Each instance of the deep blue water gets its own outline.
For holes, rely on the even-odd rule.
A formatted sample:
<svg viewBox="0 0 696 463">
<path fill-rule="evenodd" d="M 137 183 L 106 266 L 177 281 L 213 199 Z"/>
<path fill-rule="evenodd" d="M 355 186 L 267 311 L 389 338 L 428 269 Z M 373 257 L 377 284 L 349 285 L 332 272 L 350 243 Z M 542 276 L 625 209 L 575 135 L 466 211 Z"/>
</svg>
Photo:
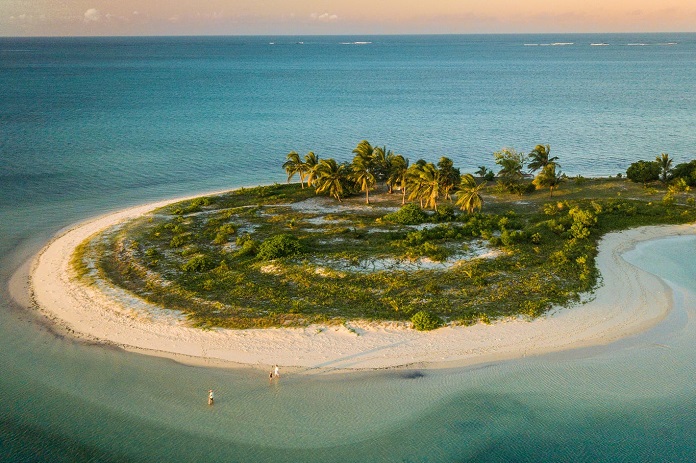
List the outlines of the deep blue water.
<svg viewBox="0 0 696 463">
<path fill-rule="evenodd" d="M 694 242 L 664 245 L 641 259 L 653 266 L 660 255 L 664 276 L 674 277 L 680 306 L 662 328 L 613 348 L 592 350 L 569 358 L 553 356 L 459 371 L 432 372 L 412 380 L 393 372 L 290 378 L 273 390 L 252 371 L 204 369 L 72 342 L 53 335 L 9 297 L 8 283 L 15 270 L 62 227 L 105 211 L 177 195 L 286 180 L 280 166 L 287 151 L 314 151 L 321 156 L 348 160 L 352 149 L 363 137 L 413 159 L 450 156 L 464 172 L 493 165 L 491 153 L 507 145 L 527 152 L 537 143 L 549 144 L 568 175 L 605 175 L 623 172 L 631 162 L 667 152 L 679 163 L 696 157 L 696 34 L 600 35 L 125 38 L 0 39 L 0 461 L 25 461 L 692 461 L 696 460 L 696 392 L 692 318 L 695 308 L 691 273 L 675 277 L 685 252 L 696 252 Z M 214 414 L 197 402 L 211 384 L 222 393 Z"/>
</svg>

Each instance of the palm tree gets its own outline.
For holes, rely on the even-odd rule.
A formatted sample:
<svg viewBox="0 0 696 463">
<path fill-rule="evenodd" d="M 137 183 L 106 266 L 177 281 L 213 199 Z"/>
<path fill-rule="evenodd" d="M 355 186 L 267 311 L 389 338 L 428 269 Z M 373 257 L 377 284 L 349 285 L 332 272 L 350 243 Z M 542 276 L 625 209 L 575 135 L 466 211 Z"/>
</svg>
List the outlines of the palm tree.
<svg viewBox="0 0 696 463">
<path fill-rule="evenodd" d="M 355 156 L 354 157 L 354 162 L 356 158 L 361 158 L 366 163 L 371 165 L 374 153 L 374 149 L 371 145 L 367 140 L 362 140 L 356 147 L 352 152 Z"/>
<path fill-rule="evenodd" d="M 437 201 L 441 192 L 440 177 L 437 169 L 433 163 L 417 163 L 410 167 L 408 175 L 411 192 L 409 196 L 410 200 L 418 198 L 421 202 L 421 206 L 431 207 L 437 212 Z"/>
<path fill-rule="evenodd" d="M 550 191 L 550 197 L 552 197 L 553 191 L 555 189 L 559 186 L 563 179 L 562 172 L 556 170 L 557 165 L 550 161 L 534 179 L 533 182 L 537 189 L 548 187 Z"/>
<path fill-rule="evenodd" d="M 405 204 L 407 172 L 409 167 L 409 160 L 400 155 L 395 155 L 391 160 L 389 175 L 386 181 L 389 187 L 389 192 L 391 193 L 394 186 L 398 186 L 401 188 L 402 196 L 402 205 Z"/>
<path fill-rule="evenodd" d="M 375 186 L 376 179 L 371 170 L 370 161 L 360 156 L 356 155 L 351 166 L 351 171 L 349 174 L 349 178 L 354 181 L 359 188 L 366 193 L 366 204 L 369 204 L 369 190 Z"/>
<path fill-rule="evenodd" d="M 673 161 L 667 153 L 661 153 L 661 156 L 656 157 L 656 161 L 660 166 L 660 178 L 663 183 L 666 183 L 668 179 L 671 172 L 671 168 Z"/>
<path fill-rule="evenodd" d="M 295 174 L 298 174 L 300 178 L 302 188 L 304 188 L 304 182 L 306 175 L 306 169 L 305 165 L 301 160 L 299 154 L 293 150 L 287 156 L 287 160 L 282 166 L 288 175 L 288 183 Z"/>
<path fill-rule="evenodd" d="M 304 166 L 306 169 L 306 174 L 307 186 L 311 186 L 314 181 L 316 177 L 316 169 L 319 163 L 319 158 L 314 152 L 310 151 L 305 155 L 305 159 Z"/>
<path fill-rule="evenodd" d="M 372 171 L 377 181 L 386 181 L 390 171 L 390 166 L 394 156 L 393 152 L 391 150 L 387 150 L 386 146 L 381 147 L 374 147 L 371 162 Z"/>
<path fill-rule="evenodd" d="M 558 157 L 554 157 L 550 158 L 550 145 L 537 145 L 529 154 L 530 161 L 528 164 L 531 173 L 543 168 L 550 163 L 557 161 Z M 559 167 L 561 166 L 556 163 Z"/>
<path fill-rule="evenodd" d="M 409 192 L 408 199 L 412 200 L 416 198 L 419 199 L 421 208 L 423 207 L 423 199 L 421 193 L 423 184 L 420 173 L 427 163 L 424 159 L 420 159 L 414 164 L 409 167 L 405 175 L 406 188 Z"/>
<path fill-rule="evenodd" d="M 327 193 L 341 202 L 341 198 L 346 194 L 349 188 L 349 182 L 348 178 L 349 168 L 345 163 L 339 164 L 333 159 L 324 159 L 318 162 L 316 169 L 316 177 L 314 181 L 317 193 Z"/>
<path fill-rule="evenodd" d="M 437 164 L 440 187 L 443 194 L 446 198 L 451 200 L 450 194 L 453 189 L 458 186 L 461 181 L 461 174 L 459 169 L 454 168 L 452 160 L 446 157 L 441 157 Z"/>
<path fill-rule="evenodd" d="M 464 174 L 461 179 L 461 183 L 457 192 L 457 199 L 455 204 L 465 211 L 470 214 L 477 210 L 481 211 L 483 204 L 483 200 L 480 192 L 484 189 L 486 185 L 485 181 L 479 184 L 477 184 L 474 178 L 471 174 Z"/>
</svg>

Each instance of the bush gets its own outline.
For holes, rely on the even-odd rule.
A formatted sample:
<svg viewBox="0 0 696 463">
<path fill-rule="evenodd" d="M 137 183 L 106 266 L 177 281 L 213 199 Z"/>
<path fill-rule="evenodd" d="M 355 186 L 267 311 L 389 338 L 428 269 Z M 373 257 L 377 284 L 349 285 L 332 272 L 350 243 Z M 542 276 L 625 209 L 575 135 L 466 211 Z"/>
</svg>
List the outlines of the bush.
<svg viewBox="0 0 696 463">
<path fill-rule="evenodd" d="M 240 247 L 237 253 L 238 256 L 245 256 L 250 255 L 255 256 L 258 251 L 258 241 L 254 240 L 248 233 L 241 236 L 238 236 L 236 240 L 236 245 Z"/>
<path fill-rule="evenodd" d="M 424 255 L 430 259 L 437 262 L 445 262 L 451 253 L 445 248 L 429 242 L 425 242 L 423 245 L 418 248 L 419 253 Z"/>
<path fill-rule="evenodd" d="M 672 177 L 675 179 L 683 179 L 688 186 L 696 186 L 696 160 L 693 160 L 687 163 L 682 163 L 675 166 L 672 170 Z"/>
<path fill-rule="evenodd" d="M 386 215 L 381 219 L 385 221 L 405 225 L 417 225 L 428 221 L 428 216 L 417 203 L 409 203 L 397 211 Z"/>
<path fill-rule="evenodd" d="M 226 223 L 219 227 L 216 231 L 216 235 L 214 240 L 214 244 L 221 245 L 227 243 L 230 235 L 236 232 L 234 225 L 230 223 Z"/>
<path fill-rule="evenodd" d="M 199 254 L 194 256 L 190 259 L 182 266 L 182 270 L 186 272 L 203 272 L 211 269 L 215 266 L 213 260 L 209 257 L 202 254 Z"/>
<path fill-rule="evenodd" d="M 183 233 L 185 234 L 176 235 L 171 239 L 170 243 L 170 247 L 175 248 L 181 247 L 182 246 L 190 241 L 192 236 L 191 233 Z"/>
<path fill-rule="evenodd" d="M 647 184 L 648 182 L 655 181 L 659 179 L 661 169 L 659 164 L 654 161 L 638 161 L 631 164 L 626 172 L 627 178 L 634 182 L 639 183 Z"/>
<path fill-rule="evenodd" d="M 292 256 L 301 253 L 302 249 L 301 243 L 299 241 L 294 235 L 288 234 L 281 234 L 270 237 L 260 244 L 257 256 L 262 260 L 269 260 L 277 258 Z"/>
<path fill-rule="evenodd" d="M 516 243 L 522 242 L 526 239 L 526 235 L 523 231 L 519 230 L 515 230 L 511 231 L 505 229 L 501 234 L 500 239 L 501 243 L 505 246 L 510 246 Z"/>
<path fill-rule="evenodd" d="M 438 222 L 450 222 L 454 220 L 455 216 L 454 206 L 448 204 L 444 204 L 439 206 L 435 214 L 435 217 Z"/>
<path fill-rule="evenodd" d="M 427 331 L 435 329 L 443 325 L 443 322 L 438 316 L 422 310 L 418 312 L 412 316 L 411 321 L 413 325 L 413 328 L 419 331 Z"/>
<path fill-rule="evenodd" d="M 590 211 L 580 209 L 577 205 L 569 210 L 569 215 L 573 220 L 573 224 L 571 225 L 570 232 L 571 236 L 576 239 L 584 239 L 590 236 L 591 230 L 589 230 L 597 224 L 597 217 Z"/>
</svg>

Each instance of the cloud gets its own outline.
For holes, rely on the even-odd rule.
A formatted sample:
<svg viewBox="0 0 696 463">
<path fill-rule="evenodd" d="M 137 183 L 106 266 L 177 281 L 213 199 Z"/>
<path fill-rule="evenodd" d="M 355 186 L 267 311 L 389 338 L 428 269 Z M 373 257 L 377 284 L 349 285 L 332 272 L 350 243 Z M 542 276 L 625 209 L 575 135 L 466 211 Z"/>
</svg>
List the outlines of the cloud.
<svg viewBox="0 0 696 463">
<path fill-rule="evenodd" d="M 93 8 L 89 8 L 84 14 L 84 21 L 87 22 L 96 22 L 100 20 L 101 18 L 101 14 L 98 9 Z"/>
<path fill-rule="evenodd" d="M 313 13 L 309 16 L 312 20 L 325 22 L 336 21 L 339 17 L 335 14 L 324 13 L 322 14 Z"/>
</svg>

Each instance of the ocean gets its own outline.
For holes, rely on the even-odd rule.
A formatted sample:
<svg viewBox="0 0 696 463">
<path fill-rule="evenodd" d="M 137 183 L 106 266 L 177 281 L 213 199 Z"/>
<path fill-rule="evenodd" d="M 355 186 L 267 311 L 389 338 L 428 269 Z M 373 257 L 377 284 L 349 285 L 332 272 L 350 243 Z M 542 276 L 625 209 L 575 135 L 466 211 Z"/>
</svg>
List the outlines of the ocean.
<svg viewBox="0 0 696 463">
<path fill-rule="evenodd" d="M 678 238 L 641 245 L 626 258 L 666 279 L 675 292 L 675 309 L 663 323 L 645 333 L 608 346 L 455 370 L 392 370 L 333 374 L 311 371 L 269 386 L 264 370 L 204 368 L 77 342 L 54 335 L 50 327 L 25 308 L 26 283 L 12 275 L 58 231 L 81 220 L 132 205 L 177 196 L 287 180 L 280 166 L 290 150 L 348 161 L 356 144 L 363 138 L 415 160 L 449 156 L 464 173 L 494 166 L 492 153 L 506 146 L 529 152 L 537 143 L 548 144 L 568 175 L 602 176 L 623 173 L 630 163 L 666 152 L 678 163 L 696 159 L 696 34 L 650 34 L 298 37 L 0 38 L 0 367 L 0 461 L 360 461 L 696 461 L 696 348 L 694 340 L 696 238 Z M 217 390 L 216 407 L 205 406 L 206 390 Z"/>
</svg>

